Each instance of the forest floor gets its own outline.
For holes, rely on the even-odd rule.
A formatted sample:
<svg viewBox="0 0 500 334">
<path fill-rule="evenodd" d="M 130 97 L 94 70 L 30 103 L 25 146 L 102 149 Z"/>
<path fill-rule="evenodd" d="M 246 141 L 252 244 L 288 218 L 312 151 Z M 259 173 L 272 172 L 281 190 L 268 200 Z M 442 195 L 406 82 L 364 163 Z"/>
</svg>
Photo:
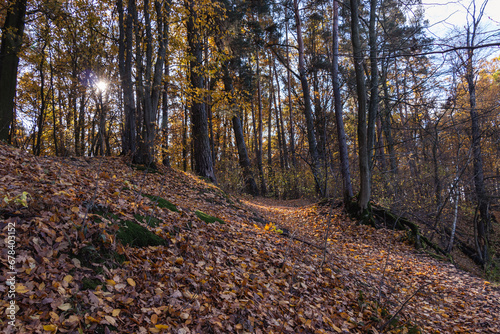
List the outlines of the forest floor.
<svg viewBox="0 0 500 334">
<path fill-rule="evenodd" d="M 500 287 L 435 259 L 411 245 L 404 232 L 361 226 L 344 215 L 342 209 L 303 201 L 281 201 L 228 195 L 216 187 L 186 173 L 167 168 L 147 173 L 127 165 L 124 158 L 38 158 L 0 143 L 0 236 L 1 261 L 0 292 L 0 325 L 3 333 L 359 333 L 500 333 Z M 15 281 L 15 292 L 9 283 Z"/>
</svg>

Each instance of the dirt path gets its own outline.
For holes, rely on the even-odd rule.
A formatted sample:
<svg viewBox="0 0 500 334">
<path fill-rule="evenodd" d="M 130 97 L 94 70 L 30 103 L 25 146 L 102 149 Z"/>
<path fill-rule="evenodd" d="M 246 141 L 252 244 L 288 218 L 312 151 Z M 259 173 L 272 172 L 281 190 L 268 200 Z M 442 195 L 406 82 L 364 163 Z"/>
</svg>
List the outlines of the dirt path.
<svg viewBox="0 0 500 334">
<path fill-rule="evenodd" d="M 371 317 L 383 317 L 383 312 L 393 315 L 405 304 L 398 316 L 402 319 L 414 324 L 427 333 L 500 333 L 500 289 L 498 284 L 492 284 L 455 268 L 452 264 L 435 260 L 424 252 L 419 252 L 411 246 L 402 232 L 394 232 L 386 230 L 378 230 L 365 226 L 358 226 L 343 215 L 340 208 L 332 210 L 328 207 L 311 204 L 302 206 L 263 199 L 244 202 L 250 207 L 271 222 L 282 228 L 289 229 L 290 233 L 316 245 L 323 246 L 325 233 L 328 229 L 328 254 L 325 266 L 331 268 L 343 284 L 355 294 L 361 306 L 361 313 L 353 314 L 353 318 L 366 316 L 365 312 L 372 313 Z M 302 254 L 315 253 L 315 256 L 322 257 L 322 251 L 301 242 L 295 242 L 295 247 L 300 247 Z M 331 220 L 330 228 L 327 227 L 330 213 Z M 383 327 L 383 320 L 377 327 Z"/>
</svg>

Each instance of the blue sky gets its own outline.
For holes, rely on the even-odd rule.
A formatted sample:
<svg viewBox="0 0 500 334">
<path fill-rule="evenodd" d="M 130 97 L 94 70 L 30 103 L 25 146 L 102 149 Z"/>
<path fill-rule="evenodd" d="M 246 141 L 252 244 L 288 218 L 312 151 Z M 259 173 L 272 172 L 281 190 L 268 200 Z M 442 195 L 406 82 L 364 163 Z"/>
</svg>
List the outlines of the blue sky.
<svg viewBox="0 0 500 334">
<path fill-rule="evenodd" d="M 457 39 L 467 22 L 467 8 L 473 9 L 471 5 L 473 0 L 422 0 L 422 4 L 425 11 L 426 18 L 429 22 L 429 34 L 437 39 L 450 38 L 455 45 Z M 483 42 L 481 40 L 478 44 L 500 42 L 500 0 L 489 0 L 486 5 L 484 14 L 481 20 L 482 38 L 487 40 Z M 483 50 L 489 53 L 488 58 L 500 56 L 500 47 Z M 484 0 L 476 0 L 476 7 L 478 12 Z"/>
<path fill-rule="evenodd" d="M 466 22 L 466 8 L 468 7 L 472 0 L 423 0 L 423 8 L 425 9 L 426 17 L 429 20 L 431 32 L 441 37 L 454 27 L 463 27 Z M 489 0 L 486 6 L 485 15 L 481 21 L 488 30 L 500 30 L 500 0 Z M 476 5 L 478 10 L 483 1 L 484 0 L 477 0 Z"/>
</svg>

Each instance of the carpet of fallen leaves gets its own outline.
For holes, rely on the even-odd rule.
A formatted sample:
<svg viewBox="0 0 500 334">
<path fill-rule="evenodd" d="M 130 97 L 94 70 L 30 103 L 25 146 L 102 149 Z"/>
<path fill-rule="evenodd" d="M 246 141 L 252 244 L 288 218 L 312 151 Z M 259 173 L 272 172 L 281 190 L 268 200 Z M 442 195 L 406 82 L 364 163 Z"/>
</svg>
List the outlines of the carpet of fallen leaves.
<svg viewBox="0 0 500 334">
<path fill-rule="evenodd" d="M 359 226 L 344 216 L 341 209 L 318 205 L 290 206 L 273 201 L 233 197 L 195 177 L 175 170 L 163 169 L 158 173 L 147 173 L 133 169 L 120 158 L 37 158 L 0 143 L 0 232 L 1 236 L 0 323 L 4 333 L 371 333 L 500 333 L 500 292 L 498 287 L 416 251 L 406 240 L 404 233 Z M 115 238 L 117 221 L 102 218 L 97 221 L 95 211 L 88 208 L 96 208 L 132 221 L 136 214 L 155 217 L 162 222 L 151 231 L 168 240 L 168 246 L 138 248 L 124 247 Z M 8 244 L 7 233 L 10 222 L 16 226 L 16 327 L 8 325 Z M 115 252 L 126 259 L 121 265 L 114 259 L 86 266 L 77 257 L 82 248 L 91 246 L 104 253 Z M 178 212 L 159 207 L 144 194 L 159 196 L 175 204 Z M 207 223 L 197 218 L 197 210 L 222 219 L 225 223 Z M 93 288 L 84 287 L 86 278 L 101 283 Z"/>
</svg>

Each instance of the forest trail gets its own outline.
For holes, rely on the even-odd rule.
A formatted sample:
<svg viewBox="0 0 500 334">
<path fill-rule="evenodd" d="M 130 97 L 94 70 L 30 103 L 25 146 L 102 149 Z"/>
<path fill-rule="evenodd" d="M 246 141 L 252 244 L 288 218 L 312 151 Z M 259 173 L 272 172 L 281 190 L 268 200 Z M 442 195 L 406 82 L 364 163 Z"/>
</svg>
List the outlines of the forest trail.
<svg viewBox="0 0 500 334">
<path fill-rule="evenodd" d="M 2 270 L 0 278 L 0 313 L 5 315 L 12 300 L 16 308 L 16 326 L 10 326 L 4 318 L 0 324 L 6 333 L 295 333 L 418 333 L 417 329 L 424 333 L 500 333 L 500 292 L 499 287 L 414 250 L 403 233 L 361 226 L 344 216 L 340 207 L 331 210 L 329 206 L 295 201 L 277 201 L 228 195 L 213 185 L 191 175 L 170 169 L 148 172 L 126 164 L 122 158 L 38 158 L 0 143 L 0 188 L 2 199 L 0 210 L 0 242 Z M 7 275 L 9 242 L 7 237 L 9 226 L 15 226 L 16 289 L 15 298 L 8 297 Z M 327 260 L 323 262 L 325 234 L 328 229 Z M 401 305 L 413 295 L 401 310 Z"/>
<path fill-rule="evenodd" d="M 403 319 L 409 319 L 424 332 L 449 333 L 500 333 L 500 287 L 456 268 L 451 264 L 436 260 L 423 252 L 419 252 L 409 244 L 404 234 L 383 229 L 377 230 L 367 226 L 360 226 L 346 217 L 340 207 L 332 208 L 325 204 L 318 206 L 317 204 L 297 205 L 297 201 L 280 201 L 265 199 L 255 199 L 244 202 L 273 225 L 289 231 L 290 235 L 318 246 L 312 247 L 300 242 L 293 244 L 300 249 L 296 254 L 301 254 L 305 259 L 309 255 L 322 258 L 325 244 L 324 236 L 328 233 L 327 252 L 325 267 L 331 268 L 345 285 L 362 292 L 358 298 L 363 313 L 369 311 L 371 307 L 382 308 L 392 314 L 400 310 Z M 289 261 L 302 261 L 295 258 Z"/>
</svg>

